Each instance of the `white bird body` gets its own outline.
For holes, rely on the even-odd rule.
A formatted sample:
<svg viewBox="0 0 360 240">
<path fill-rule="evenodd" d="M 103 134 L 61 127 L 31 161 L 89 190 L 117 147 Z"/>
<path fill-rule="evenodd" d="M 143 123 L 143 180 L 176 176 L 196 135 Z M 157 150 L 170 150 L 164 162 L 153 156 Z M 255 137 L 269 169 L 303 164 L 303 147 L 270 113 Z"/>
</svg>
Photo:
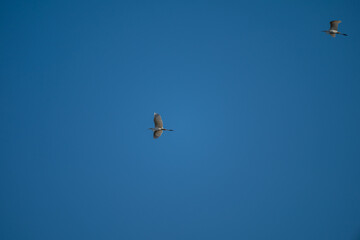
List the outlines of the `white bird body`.
<svg viewBox="0 0 360 240">
<path fill-rule="evenodd" d="M 149 128 L 153 131 L 157 131 L 164 130 L 163 128 Z"/>
</svg>

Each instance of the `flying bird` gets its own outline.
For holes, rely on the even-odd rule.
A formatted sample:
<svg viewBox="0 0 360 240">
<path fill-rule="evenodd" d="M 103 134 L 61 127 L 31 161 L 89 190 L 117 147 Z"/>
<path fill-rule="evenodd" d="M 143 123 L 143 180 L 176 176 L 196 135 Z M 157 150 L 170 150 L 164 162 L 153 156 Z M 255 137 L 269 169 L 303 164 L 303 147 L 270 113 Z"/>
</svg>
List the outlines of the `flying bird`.
<svg viewBox="0 0 360 240">
<path fill-rule="evenodd" d="M 327 32 L 325 33 L 329 34 L 333 37 L 337 36 L 335 35 L 338 34 L 342 35 L 347 36 L 349 35 L 342 33 L 338 31 L 338 26 L 340 22 L 341 24 L 341 21 L 339 20 L 335 20 L 330 22 L 330 29 L 322 32 Z"/>
<path fill-rule="evenodd" d="M 148 128 L 151 129 L 153 132 L 153 138 L 156 139 L 160 137 L 162 135 L 163 131 L 175 131 L 171 129 L 167 129 L 163 128 L 163 122 L 161 117 L 158 113 L 154 113 L 154 120 L 155 128 Z"/>
</svg>

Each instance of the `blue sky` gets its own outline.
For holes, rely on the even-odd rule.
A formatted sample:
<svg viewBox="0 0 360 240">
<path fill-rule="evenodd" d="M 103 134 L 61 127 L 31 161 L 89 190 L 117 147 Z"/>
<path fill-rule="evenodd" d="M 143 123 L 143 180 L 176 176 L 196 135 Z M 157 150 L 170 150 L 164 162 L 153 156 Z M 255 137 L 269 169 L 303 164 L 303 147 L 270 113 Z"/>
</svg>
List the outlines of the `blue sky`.
<svg viewBox="0 0 360 240">
<path fill-rule="evenodd" d="M 233 239 L 360 239 L 360 69 L 359 62 L 360 50 L 358 30 L 360 3 L 355 1 L 70 1 L 2 1 L 0 7 L 0 239 Z M 165 127 L 173 129 L 156 140 L 152 139 L 153 112 L 161 113 Z M 350 35 L 333 38 L 320 31 L 329 29 L 329 20 L 342 20 L 339 30 Z"/>
</svg>

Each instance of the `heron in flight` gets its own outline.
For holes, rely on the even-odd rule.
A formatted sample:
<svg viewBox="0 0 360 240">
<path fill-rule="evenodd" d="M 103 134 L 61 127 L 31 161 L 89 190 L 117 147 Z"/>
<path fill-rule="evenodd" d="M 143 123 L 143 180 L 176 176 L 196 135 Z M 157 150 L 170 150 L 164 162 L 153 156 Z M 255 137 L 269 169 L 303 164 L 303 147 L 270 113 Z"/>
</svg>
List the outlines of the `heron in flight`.
<svg viewBox="0 0 360 240">
<path fill-rule="evenodd" d="M 154 120 L 155 128 L 148 128 L 151 129 L 153 132 L 153 138 L 156 139 L 160 137 L 162 135 L 163 131 L 175 131 L 171 129 L 167 129 L 163 128 L 163 122 L 161 117 L 158 113 L 154 113 Z"/>
<path fill-rule="evenodd" d="M 334 37 L 337 35 L 335 34 L 345 35 L 343 36 L 348 36 L 347 34 L 341 33 L 338 31 L 338 26 L 340 22 L 341 24 L 341 21 L 339 20 L 335 20 L 330 22 L 330 29 L 322 32 L 327 32 L 325 33 L 332 35 L 330 36 Z"/>
</svg>

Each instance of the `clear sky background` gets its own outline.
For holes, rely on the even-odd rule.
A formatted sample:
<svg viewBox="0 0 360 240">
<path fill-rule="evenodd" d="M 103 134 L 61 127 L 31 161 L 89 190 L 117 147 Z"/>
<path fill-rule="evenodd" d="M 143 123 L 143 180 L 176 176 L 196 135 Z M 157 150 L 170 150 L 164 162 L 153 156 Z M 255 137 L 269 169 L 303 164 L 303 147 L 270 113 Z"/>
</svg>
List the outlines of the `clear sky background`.
<svg viewBox="0 0 360 240">
<path fill-rule="evenodd" d="M 0 239 L 122 239 L 126 240 L 217 239 L 274 239 L 315 240 L 360 239 L 360 14 L 360 2 L 332 0 L 290 1 L 75 1 L 2 1 L 0 7 Z M 175 129 L 156 140 L 152 139 L 153 112 L 161 113 L 165 127 Z M 339 30 L 350 35 L 333 38 L 320 31 L 328 29 L 330 20 L 342 20 Z"/>
</svg>

